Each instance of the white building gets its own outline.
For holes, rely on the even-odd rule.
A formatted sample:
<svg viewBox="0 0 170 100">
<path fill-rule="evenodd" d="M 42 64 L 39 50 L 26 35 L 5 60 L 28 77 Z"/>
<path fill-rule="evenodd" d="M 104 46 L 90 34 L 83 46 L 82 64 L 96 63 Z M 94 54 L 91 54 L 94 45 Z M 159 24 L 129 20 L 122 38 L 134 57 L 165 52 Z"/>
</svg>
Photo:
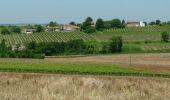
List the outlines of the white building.
<svg viewBox="0 0 170 100">
<path fill-rule="evenodd" d="M 146 26 L 144 22 L 142 21 L 138 22 L 127 22 L 127 27 L 145 27 Z"/>
<path fill-rule="evenodd" d="M 37 31 L 35 30 L 37 29 L 25 29 L 21 31 L 23 32 L 21 33 L 31 34 Z"/>
<path fill-rule="evenodd" d="M 80 28 L 80 27 L 73 25 L 63 25 L 63 30 L 66 31 L 73 31 L 81 29 Z"/>
</svg>

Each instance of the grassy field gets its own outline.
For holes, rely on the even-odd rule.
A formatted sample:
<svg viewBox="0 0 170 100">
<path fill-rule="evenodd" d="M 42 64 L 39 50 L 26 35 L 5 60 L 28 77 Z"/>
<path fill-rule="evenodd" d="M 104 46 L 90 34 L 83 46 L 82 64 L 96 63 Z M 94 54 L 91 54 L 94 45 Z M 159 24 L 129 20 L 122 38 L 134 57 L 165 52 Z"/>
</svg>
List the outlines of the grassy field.
<svg viewBox="0 0 170 100">
<path fill-rule="evenodd" d="M 71 75 L 64 75 L 32 74 L 25 74 L 19 73 L 21 74 L 11 73 L 0 73 L 0 96 L 1 100 L 169 100 L 170 96 L 170 79 L 165 78 L 161 78 L 131 77 L 124 77 L 104 76 L 93 76 Z"/>
<path fill-rule="evenodd" d="M 101 64 L 34 64 L 12 63 L 0 63 L 0 71 L 4 71 L 19 72 L 31 72 L 49 73 L 67 74 L 77 74 L 98 75 L 120 75 L 139 76 L 155 76 L 170 77 L 170 75 L 168 74 L 162 74 L 157 72 L 151 71 L 142 70 L 140 69 L 121 67 L 113 65 Z"/>
<path fill-rule="evenodd" d="M 170 67 L 169 69 L 170 63 L 168 63 L 169 58 L 170 60 L 169 54 L 141 54 L 131 55 L 131 65 L 129 65 L 129 55 L 125 54 L 126 55 L 121 54 L 123 55 L 108 55 L 102 56 L 104 55 L 98 56 L 87 56 L 83 57 L 67 58 L 55 58 L 35 59 L 0 59 L 0 71 L 21 72 L 29 72 L 44 73 L 48 73 L 69 74 L 76 74 L 95 75 L 105 75 L 132 76 L 149 76 L 166 77 L 170 77 Z M 155 59 L 156 56 L 159 59 Z M 157 61 L 157 63 L 154 62 Z"/>
</svg>

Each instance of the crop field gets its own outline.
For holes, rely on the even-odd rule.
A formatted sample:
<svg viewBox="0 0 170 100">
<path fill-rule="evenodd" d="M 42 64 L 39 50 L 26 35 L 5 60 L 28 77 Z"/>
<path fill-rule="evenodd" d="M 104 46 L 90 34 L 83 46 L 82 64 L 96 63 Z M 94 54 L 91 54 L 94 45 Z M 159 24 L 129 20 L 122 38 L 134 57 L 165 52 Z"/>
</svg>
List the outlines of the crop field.
<svg viewBox="0 0 170 100">
<path fill-rule="evenodd" d="M 161 33 L 165 31 L 170 32 L 170 28 L 169 26 L 163 27 L 155 26 L 153 27 L 145 27 L 141 28 L 139 27 L 135 28 L 137 27 L 130 28 L 120 29 L 104 30 L 106 31 L 96 33 L 92 35 L 96 40 L 101 41 L 108 41 L 111 37 L 116 36 L 122 36 L 122 37 L 125 43 L 126 42 L 146 42 L 144 41 L 150 42 L 161 41 Z"/>
<path fill-rule="evenodd" d="M 0 73 L 0 96 L 1 100 L 169 100 L 170 96 L 170 79 L 168 78 L 161 78 L 131 77 L 123 76 L 125 77 L 105 76 L 92 76 L 86 75 L 88 76 L 76 75 L 70 75 L 38 74 L 33 74 L 11 73 Z"/>
<path fill-rule="evenodd" d="M 42 42 L 64 42 L 75 39 L 82 39 L 85 41 L 93 41 L 104 42 L 108 41 L 114 36 L 122 36 L 125 43 L 126 42 L 150 42 L 161 41 L 161 33 L 165 31 L 169 32 L 170 31 L 170 27 L 168 26 L 161 27 L 159 26 L 154 26 L 154 27 L 136 28 L 115 29 L 111 30 L 106 30 L 102 32 L 97 32 L 93 34 L 86 34 L 82 32 L 77 31 L 73 32 L 47 32 L 43 33 L 27 34 L 22 34 L 4 35 L 0 35 L 0 40 L 4 39 L 8 42 L 6 43 L 11 45 L 16 44 L 22 44 L 33 41 L 36 41 L 37 43 Z"/>
<path fill-rule="evenodd" d="M 77 39 L 81 39 L 85 41 L 90 41 L 94 40 L 92 36 L 91 38 L 91 36 L 81 32 L 56 32 L 58 33 L 54 32 L 49 32 L 51 33 L 42 33 L 26 34 L 21 34 L 5 35 L 0 35 L 0 38 L 1 40 L 4 39 L 6 40 L 7 44 L 11 45 L 16 44 L 23 44 L 34 41 L 38 43 L 43 42 L 65 42 L 71 40 Z"/>
<path fill-rule="evenodd" d="M 130 54 L 112 55 L 103 55 L 93 56 L 64 58 L 57 58 L 53 57 L 42 59 L 10 59 L 8 58 L 4 59 L 0 59 L 0 71 L 25 72 L 51 73 L 72 74 L 87 74 L 94 75 L 92 74 L 103 75 L 118 75 L 139 76 L 162 76 L 169 77 L 170 75 L 170 61 L 169 63 L 170 58 L 170 54 L 166 53 L 164 54 L 136 54 L 128 55 Z M 131 56 L 131 60 L 130 62 L 130 58 Z"/>
<path fill-rule="evenodd" d="M 162 53 L 158 54 L 150 53 L 145 54 L 125 54 L 107 55 L 103 55 L 75 57 L 57 57 L 47 57 L 44 59 L 24 59 L 0 58 L 0 98 L 3 100 L 53 100 L 57 99 L 62 100 L 69 100 L 67 99 L 76 100 L 81 100 L 79 99 L 88 100 L 116 100 L 114 99 L 123 100 L 169 100 L 170 96 L 170 53 Z M 143 77 L 137 77 L 141 75 Z"/>
</svg>

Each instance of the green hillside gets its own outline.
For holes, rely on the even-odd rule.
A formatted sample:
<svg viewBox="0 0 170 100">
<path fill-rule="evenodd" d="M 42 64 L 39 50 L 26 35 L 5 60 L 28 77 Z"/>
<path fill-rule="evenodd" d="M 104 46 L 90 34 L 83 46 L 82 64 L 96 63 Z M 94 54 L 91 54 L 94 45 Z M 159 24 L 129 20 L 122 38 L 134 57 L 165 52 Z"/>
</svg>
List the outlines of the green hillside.
<svg viewBox="0 0 170 100">
<path fill-rule="evenodd" d="M 26 34 L 20 34 L 4 35 L 0 35 L 0 40 L 5 39 L 8 45 L 9 44 L 11 45 L 16 44 L 22 44 L 33 41 L 36 41 L 37 43 L 42 42 L 63 42 L 75 39 L 82 39 L 85 41 L 90 41 L 107 42 L 111 38 L 114 36 L 122 36 L 124 42 L 160 42 L 161 40 L 161 33 L 165 31 L 170 32 L 170 27 L 168 26 L 151 26 L 153 27 L 135 28 L 130 28 L 118 29 L 106 30 L 102 32 L 98 32 L 91 34 L 87 34 L 82 32 L 76 31 L 78 32 L 46 32 L 42 33 Z"/>
</svg>

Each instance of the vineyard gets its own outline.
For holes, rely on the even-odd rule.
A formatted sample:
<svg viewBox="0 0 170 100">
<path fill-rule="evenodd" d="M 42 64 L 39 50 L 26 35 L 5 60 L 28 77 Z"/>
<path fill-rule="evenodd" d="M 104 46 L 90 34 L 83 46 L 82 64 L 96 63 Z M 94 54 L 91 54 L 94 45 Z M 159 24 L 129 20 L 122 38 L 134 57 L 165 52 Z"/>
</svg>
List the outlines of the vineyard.
<svg viewBox="0 0 170 100">
<path fill-rule="evenodd" d="M 88 34 L 81 32 L 78 31 L 74 32 L 46 32 L 42 33 L 26 34 L 20 34 L 4 35 L 0 35 L 0 40 L 5 39 L 8 45 L 20 44 L 24 44 L 28 42 L 34 41 L 38 43 L 43 42 L 65 42 L 71 40 L 78 39 L 82 39 L 85 41 L 92 41 L 105 42 L 109 40 L 114 36 L 122 36 L 124 42 L 148 42 L 146 41 L 153 42 L 153 41 L 156 42 L 161 41 L 161 33 L 165 31 L 166 31 L 170 32 L 170 27 L 166 26 L 156 26 L 152 27 L 136 28 L 132 28 L 116 29 L 106 30 L 102 32 L 97 32 L 92 34 Z"/>
<path fill-rule="evenodd" d="M 24 44 L 29 42 L 34 41 L 38 43 L 43 42 L 65 42 L 70 40 L 79 39 L 83 39 L 85 41 L 89 41 L 94 40 L 92 36 L 91 38 L 91 36 L 84 33 L 78 32 L 56 32 L 58 33 L 54 32 L 49 32 L 51 33 L 42 33 L 26 34 L 20 34 L 6 35 L 2 35 L 0 36 L 1 38 L 0 37 L 1 40 L 4 39 L 6 40 L 8 45 L 19 44 Z"/>
</svg>

